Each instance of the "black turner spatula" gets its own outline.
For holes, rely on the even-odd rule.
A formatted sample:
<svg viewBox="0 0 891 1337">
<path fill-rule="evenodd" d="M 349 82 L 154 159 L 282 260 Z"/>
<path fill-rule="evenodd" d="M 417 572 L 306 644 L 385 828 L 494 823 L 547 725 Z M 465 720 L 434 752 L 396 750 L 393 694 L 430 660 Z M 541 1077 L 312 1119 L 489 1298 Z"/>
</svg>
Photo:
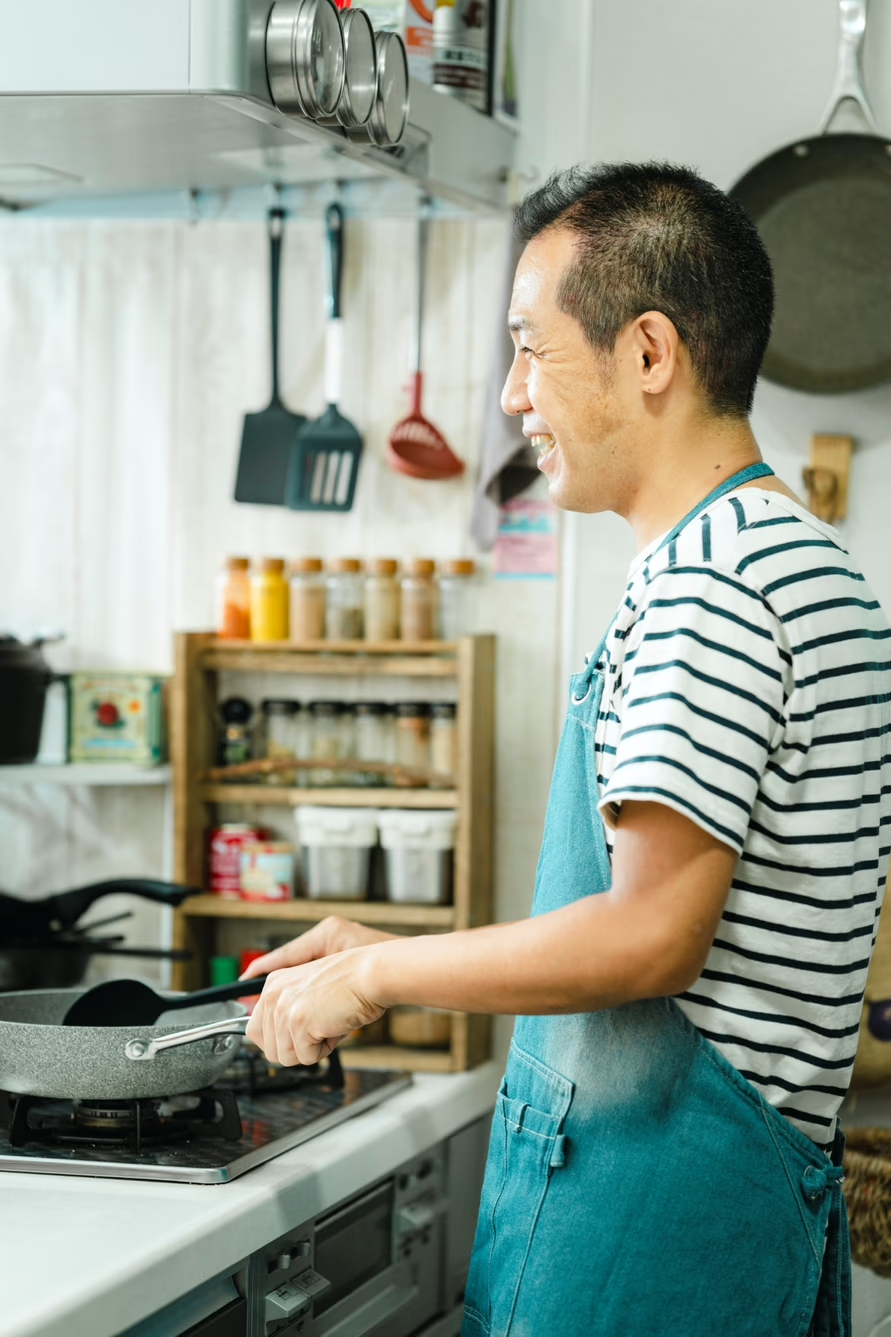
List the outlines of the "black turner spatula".
<svg viewBox="0 0 891 1337">
<path fill-rule="evenodd" d="M 279 390 L 279 362 L 278 353 L 280 268 L 284 210 L 274 207 L 269 214 L 271 297 L 272 396 L 270 405 L 261 412 L 245 415 L 235 488 L 236 502 L 280 506 L 284 504 L 287 475 L 297 432 L 306 421 L 305 415 L 291 413 L 281 401 Z"/>
</svg>

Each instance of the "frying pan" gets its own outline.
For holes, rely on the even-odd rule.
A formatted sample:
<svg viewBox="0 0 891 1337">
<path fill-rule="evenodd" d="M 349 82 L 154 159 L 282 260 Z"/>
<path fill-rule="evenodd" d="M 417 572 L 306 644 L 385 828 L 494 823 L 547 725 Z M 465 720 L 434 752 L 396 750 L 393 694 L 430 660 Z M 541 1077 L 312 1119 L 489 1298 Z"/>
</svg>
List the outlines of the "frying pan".
<svg viewBox="0 0 891 1337">
<path fill-rule="evenodd" d="M 840 38 L 835 85 L 817 136 L 784 147 L 749 170 L 729 193 L 744 206 L 758 228 L 772 262 L 776 288 L 775 320 L 762 371 L 764 377 L 788 387 L 815 393 L 850 392 L 891 380 L 891 143 L 880 135 L 863 85 L 862 48 L 868 0 L 840 0 Z M 842 103 L 855 102 L 870 133 L 826 133 Z"/>
<path fill-rule="evenodd" d="M 177 1024 L 160 1024 L 151 1026 L 66 1028 L 62 1023 L 67 1010 L 83 990 L 43 990 L 0 994 L 0 1089 L 17 1094 L 57 1098 L 108 1100 L 148 1098 L 187 1093 L 206 1087 L 219 1077 L 231 1061 L 247 1023 L 247 1010 L 242 1003 L 230 1002 L 199 1006 L 176 1013 Z"/>
</svg>

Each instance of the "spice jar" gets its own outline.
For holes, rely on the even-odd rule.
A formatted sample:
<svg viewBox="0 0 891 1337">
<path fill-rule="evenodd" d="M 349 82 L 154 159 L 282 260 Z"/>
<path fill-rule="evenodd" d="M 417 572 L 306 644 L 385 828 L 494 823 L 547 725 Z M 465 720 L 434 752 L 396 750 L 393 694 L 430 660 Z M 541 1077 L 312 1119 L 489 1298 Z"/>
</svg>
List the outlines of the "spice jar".
<svg viewBox="0 0 891 1337">
<path fill-rule="evenodd" d="M 474 561 L 468 559 L 454 559 L 440 563 L 438 584 L 439 602 L 439 638 L 445 641 L 455 641 L 473 631 L 472 601 L 473 579 L 476 570 Z"/>
<path fill-rule="evenodd" d="M 364 587 L 364 633 L 367 640 L 376 642 L 393 640 L 399 637 L 399 616 L 400 594 L 397 576 L 398 564 L 394 559 L 372 559 L 367 563 Z"/>
<path fill-rule="evenodd" d="M 341 755 L 341 741 L 340 718 L 343 707 L 341 703 L 329 701 L 310 702 L 309 709 L 312 720 L 312 757 L 316 760 L 337 760 Z M 330 787 L 336 783 L 336 772 L 334 768 L 308 767 L 309 784 L 318 787 Z"/>
<path fill-rule="evenodd" d="M 249 559 L 245 557 L 226 557 L 216 581 L 216 632 L 219 637 L 231 639 L 250 639 L 250 598 Z"/>
<path fill-rule="evenodd" d="M 430 729 L 429 708 L 426 704 L 412 702 L 396 704 L 395 740 L 396 744 L 396 761 L 399 765 L 415 768 L 428 768 L 430 764 Z"/>
<path fill-rule="evenodd" d="M 431 781 L 431 788 L 450 788 L 454 785 L 457 763 L 456 706 L 450 703 L 436 703 L 431 706 L 430 737 L 430 764 L 431 770 L 444 778 Z"/>
<path fill-rule="evenodd" d="M 316 557 L 304 557 L 292 562 L 290 570 L 290 639 L 301 642 L 319 640 L 325 637 L 326 590 L 322 559 Z"/>
<path fill-rule="evenodd" d="M 285 576 L 285 563 L 283 558 L 261 558 L 253 563 L 250 578 L 250 617 L 251 639 L 260 642 L 288 640 L 288 586 Z"/>
<path fill-rule="evenodd" d="M 224 766 L 240 764 L 251 760 L 252 748 L 252 733 L 250 722 L 253 712 L 253 706 L 243 697 L 230 697 L 219 704 L 219 714 L 222 722 L 219 730 L 217 754 L 219 764 Z"/>
<path fill-rule="evenodd" d="M 329 564 L 326 583 L 327 593 L 326 616 L 326 638 L 330 640 L 354 640 L 363 638 L 364 608 L 364 598 L 362 564 L 358 559 L 341 558 L 332 560 Z"/>
<path fill-rule="evenodd" d="M 355 756 L 359 761 L 386 763 L 393 761 L 392 712 L 385 704 L 378 702 L 360 702 L 355 705 Z M 356 783 L 367 786 L 379 786 L 387 783 L 382 772 L 364 771 L 357 773 Z"/>
<path fill-rule="evenodd" d="M 297 758 L 298 754 L 297 748 L 296 723 L 300 703 L 289 699 L 265 699 L 262 703 L 262 710 L 265 728 L 265 754 L 267 758 L 278 760 Z M 280 785 L 296 785 L 296 771 L 292 769 L 275 771 L 265 777 L 268 783 Z"/>
<path fill-rule="evenodd" d="M 406 563 L 401 584 L 401 631 L 402 639 L 416 642 L 434 640 L 436 625 L 436 590 L 434 582 L 435 563 L 431 559 L 417 558 Z"/>
</svg>

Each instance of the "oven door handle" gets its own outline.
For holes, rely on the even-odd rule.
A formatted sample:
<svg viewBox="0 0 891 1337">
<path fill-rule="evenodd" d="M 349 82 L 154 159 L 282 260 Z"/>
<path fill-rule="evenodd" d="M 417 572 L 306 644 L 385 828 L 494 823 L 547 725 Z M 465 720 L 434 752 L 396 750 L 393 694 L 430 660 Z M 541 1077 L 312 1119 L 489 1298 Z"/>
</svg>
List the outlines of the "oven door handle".
<svg viewBox="0 0 891 1337">
<path fill-rule="evenodd" d="M 125 1044 L 124 1051 L 126 1058 L 135 1061 L 152 1060 L 161 1052 L 167 1049 L 182 1046 L 212 1037 L 223 1037 L 215 1043 L 214 1052 L 221 1053 L 232 1046 L 232 1037 L 238 1035 L 243 1037 L 249 1018 L 244 1016 L 205 1024 L 182 1031 L 163 1035 L 149 1040 L 136 1038 L 130 1040 Z"/>
</svg>

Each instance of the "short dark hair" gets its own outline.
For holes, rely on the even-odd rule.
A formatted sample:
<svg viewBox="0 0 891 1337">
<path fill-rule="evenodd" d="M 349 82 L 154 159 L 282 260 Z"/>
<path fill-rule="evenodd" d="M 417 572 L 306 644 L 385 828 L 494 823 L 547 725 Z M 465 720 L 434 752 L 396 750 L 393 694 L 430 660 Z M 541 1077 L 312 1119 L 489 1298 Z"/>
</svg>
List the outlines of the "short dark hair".
<svg viewBox="0 0 891 1337">
<path fill-rule="evenodd" d="M 525 243 L 550 228 L 567 228 L 578 235 L 577 260 L 565 270 L 557 295 L 559 308 L 578 319 L 592 347 L 612 353 L 619 330 L 647 310 L 659 310 L 672 321 L 689 352 L 693 370 L 715 414 L 746 417 L 751 410 L 756 380 L 769 337 L 773 310 L 773 279 L 769 257 L 754 225 L 742 206 L 689 168 L 663 163 L 576 166 L 553 174 L 546 183 L 525 197 L 514 214 L 517 239 Z"/>
</svg>

